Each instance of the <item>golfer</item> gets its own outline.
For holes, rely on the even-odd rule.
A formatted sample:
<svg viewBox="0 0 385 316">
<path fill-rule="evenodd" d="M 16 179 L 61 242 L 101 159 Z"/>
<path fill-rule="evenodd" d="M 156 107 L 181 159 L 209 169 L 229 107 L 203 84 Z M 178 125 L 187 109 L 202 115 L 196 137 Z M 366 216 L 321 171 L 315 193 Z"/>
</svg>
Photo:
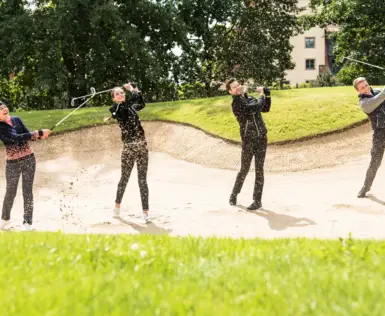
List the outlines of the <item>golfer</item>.
<svg viewBox="0 0 385 316">
<path fill-rule="evenodd" d="M 232 107 L 233 112 L 240 126 L 240 132 L 242 143 L 241 168 L 237 176 L 229 201 L 231 205 L 236 205 L 237 201 L 237 196 L 240 192 L 246 177 L 249 171 L 252 158 L 255 157 L 255 180 L 253 196 L 253 203 L 247 208 L 250 210 L 256 210 L 262 207 L 261 201 L 264 184 L 264 164 L 267 146 L 267 130 L 261 114 L 261 112 L 269 112 L 271 105 L 270 91 L 266 88 L 258 87 L 257 90 L 260 94 L 258 100 L 243 93 L 242 86 L 233 78 L 226 81 L 226 90 L 233 96 Z"/>
<path fill-rule="evenodd" d="M 25 230 L 29 231 L 32 227 L 33 215 L 33 187 L 36 165 L 35 154 L 27 141 L 47 138 L 51 131 L 47 129 L 30 132 L 19 117 L 9 115 L 9 111 L 5 103 L 0 101 L 0 140 L 4 143 L 6 151 L 6 192 L 3 204 L 1 221 L 0 222 L 0 229 L 4 229 L 9 223 L 11 212 L 16 194 L 20 175 L 22 175 L 22 186 L 24 202 L 24 219 L 23 223 Z"/>
<path fill-rule="evenodd" d="M 381 164 L 385 148 L 385 88 L 381 89 L 372 89 L 365 78 L 361 77 L 354 80 L 353 85 L 358 93 L 359 103 L 361 108 L 369 117 L 373 132 L 372 140 L 371 159 L 369 167 L 367 171 L 364 184 L 357 196 L 359 198 L 364 198 L 366 194 L 370 190 L 377 172 Z"/>
<path fill-rule="evenodd" d="M 114 217 L 120 217 L 120 210 L 121 202 L 135 162 L 137 163 L 138 175 L 138 180 L 142 204 L 144 221 L 147 223 L 149 220 L 148 214 L 149 208 L 149 193 L 147 181 L 148 162 L 149 158 L 146 139 L 144 130 L 142 126 L 137 112 L 141 110 L 145 107 L 145 103 L 141 93 L 137 88 L 128 83 L 124 85 L 124 88 L 132 93 L 132 97 L 126 101 L 126 95 L 122 88 L 116 87 L 111 91 L 112 99 L 115 102 L 110 109 L 113 118 L 118 120 L 121 131 L 123 146 L 121 157 L 121 178 L 118 185 L 115 203 Z"/>
</svg>

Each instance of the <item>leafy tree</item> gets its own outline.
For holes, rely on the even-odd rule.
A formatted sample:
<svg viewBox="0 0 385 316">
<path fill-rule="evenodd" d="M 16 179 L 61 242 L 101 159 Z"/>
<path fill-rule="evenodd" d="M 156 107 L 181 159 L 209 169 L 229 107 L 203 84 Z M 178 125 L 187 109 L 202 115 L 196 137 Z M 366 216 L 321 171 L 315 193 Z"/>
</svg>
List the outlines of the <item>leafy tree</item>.
<svg viewBox="0 0 385 316">
<path fill-rule="evenodd" d="M 182 44 L 185 39 L 184 24 L 173 18 L 177 14 L 172 2 L 143 0 L 124 1 L 96 0 L 37 0 L 33 9 L 27 7 L 27 1 L 19 0 L 1 1 L 0 14 L 0 44 L 2 48 L 0 56 L 1 60 L 0 71 L 4 79 L 13 69 L 18 75 L 23 71 L 24 84 L 30 93 L 35 94 L 45 91 L 47 96 L 55 96 L 68 101 L 73 97 L 89 93 L 89 88 L 106 89 L 130 80 L 136 82 L 147 93 L 150 100 L 156 97 L 162 98 L 164 82 L 169 81 L 169 70 L 175 57 L 171 50 L 175 44 Z"/>
<path fill-rule="evenodd" d="M 313 13 L 306 17 L 307 28 L 316 25 L 323 27 L 332 24 L 338 25 L 339 30 L 332 35 L 336 43 L 334 52 L 338 60 L 344 67 L 337 76 L 345 83 L 352 84 L 352 80 L 358 75 L 365 75 L 372 83 L 378 83 L 384 80 L 383 71 L 357 63 L 352 63 L 346 60 L 346 63 L 342 63 L 343 57 L 349 57 L 372 64 L 385 66 L 385 26 L 383 22 L 385 15 L 385 8 L 383 0 L 366 1 L 362 0 L 311 0 L 311 6 Z"/>
<path fill-rule="evenodd" d="M 260 82 L 264 81 L 271 81 L 284 78 L 285 70 L 290 69 L 294 66 L 291 62 L 290 54 L 292 49 L 290 42 L 290 38 L 299 32 L 298 17 L 300 10 L 297 4 L 297 0 L 269 0 L 253 1 L 247 0 L 243 1 L 213 0 L 198 1 L 194 0 L 182 0 L 180 6 L 181 17 L 189 27 L 191 45 L 193 50 L 182 56 L 180 60 L 181 67 L 185 67 L 183 79 L 189 82 L 201 81 L 205 83 L 207 94 L 210 95 L 210 81 L 214 79 L 224 80 L 231 75 L 235 75 L 240 79 L 253 78 Z"/>
</svg>

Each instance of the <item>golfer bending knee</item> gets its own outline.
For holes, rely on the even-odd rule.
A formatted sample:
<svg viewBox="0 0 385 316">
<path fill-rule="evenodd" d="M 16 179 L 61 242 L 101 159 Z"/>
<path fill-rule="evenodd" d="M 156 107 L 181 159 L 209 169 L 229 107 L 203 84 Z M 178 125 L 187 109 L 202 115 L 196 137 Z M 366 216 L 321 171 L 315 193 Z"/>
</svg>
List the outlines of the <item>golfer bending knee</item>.
<svg viewBox="0 0 385 316">
<path fill-rule="evenodd" d="M 36 165 L 35 154 L 27 141 L 47 138 L 51 131 L 47 129 L 30 132 L 19 117 L 10 117 L 8 108 L 4 103 L 0 101 L 0 140 L 4 143 L 6 150 L 6 192 L 3 204 L 1 220 L 0 225 L 0 229 L 4 229 L 8 225 L 20 177 L 22 174 L 22 187 L 24 203 L 24 220 L 23 222 L 25 230 L 31 230 L 33 218 L 33 187 Z"/>
<path fill-rule="evenodd" d="M 121 178 L 118 185 L 115 203 L 114 217 L 120 217 L 120 205 L 135 162 L 137 163 L 138 175 L 138 180 L 145 223 L 148 222 L 149 198 L 149 192 L 147 182 L 148 158 L 148 152 L 146 139 L 144 130 L 142 126 L 137 112 L 141 110 L 145 107 L 145 103 L 141 93 L 137 88 L 128 83 L 123 87 L 132 93 L 132 97 L 126 101 L 126 95 L 122 88 L 118 87 L 114 88 L 111 92 L 112 98 L 115 103 L 110 109 L 113 118 L 118 120 L 121 131 L 123 146 L 121 157 Z"/>
<path fill-rule="evenodd" d="M 370 164 L 366 174 L 366 176 L 364 184 L 357 196 L 359 198 L 364 198 L 369 190 L 370 191 L 372 185 L 378 169 L 380 167 L 385 148 L 385 88 L 381 89 L 372 89 L 369 85 L 365 78 L 361 77 L 354 80 L 353 85 L 356 90 L 359 94 L 358 96 L 361 109 L 368 115 L 370 120 L 373 131 L 372 141 L 371 158 Z"/>
<path fill-rule="evenodd" d="M 258 87 L 257 90 L 260 94 L 258 100 L 243 93 L 242 87 L 234 78 L 227 80 L 226 87 L 227 91 L 233 96 L 232 109 L 235 116 L 240 126 L 240 133 L 242 142 L 241 165 L 241 169 L 238 174 L 230 198 L 230 204 L 234 206 L 237 202 L 237 196 L 240 192 L 246 177 L 249 171 L 252 158 L 255 157 L 255 180 L 253 196 L 253 203 L 247 208 L 250 210 L 256 210 L 262 207 L 261 201 L 264 184 L 264 164 L 267 146 L 267 130 L 261 114 L 261 112 L 270 112 L 271 103 L 270 92 L 268 88 Z"/>
</svg>

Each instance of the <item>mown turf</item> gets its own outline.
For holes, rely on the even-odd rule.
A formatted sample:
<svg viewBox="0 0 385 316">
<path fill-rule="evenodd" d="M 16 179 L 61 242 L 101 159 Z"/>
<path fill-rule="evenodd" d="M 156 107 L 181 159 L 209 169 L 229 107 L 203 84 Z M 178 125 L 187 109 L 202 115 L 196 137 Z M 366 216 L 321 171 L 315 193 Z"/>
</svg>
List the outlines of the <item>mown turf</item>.
<svg viewBox="0 0 385 316">
<path fill-rule="evenodd" d="M 297 89 L 272 92 L 272 107 L 270 113 L 263 114 L 269 131 L 269 142 L 275 142 L 296 139 L 336 130 L 358 122 L 367 117 L 359 108 L 356 93 L 351 87 L 334 87 L 332 88 Z M 206 99 L 148 104 L 140 115 L 142 120 L 166 120 L 191 124 L 211 133 L 232 140 L 240 140 L 239 131 L 239 126 L 231 110 L 232 97 L 226 96 Z M 109 116 L 108 106 L 103 107 L 80 109 L 54 131 L 59 131 L 75 129 L 80 127 L 103 123 L 103 118 Z M 32 130 L 42 127 L 50 128 L 71 110 L 57 110 L 53 111 L 42 111 L 17 113 Z"/>
<path fill-rule="evenodd" d="M 2 233 L 0 240 L 0 303 L 2 315 L 253 315 L 383 315 L 385 287 L 385 242 L 344 240 L 340 241 L 323 241 L 303 239 L 265 240 L 237 240 L 210 238 L 179 238 L 139 235 L 134 236 L 66 235 L 58 233 Z"/>
</svg>

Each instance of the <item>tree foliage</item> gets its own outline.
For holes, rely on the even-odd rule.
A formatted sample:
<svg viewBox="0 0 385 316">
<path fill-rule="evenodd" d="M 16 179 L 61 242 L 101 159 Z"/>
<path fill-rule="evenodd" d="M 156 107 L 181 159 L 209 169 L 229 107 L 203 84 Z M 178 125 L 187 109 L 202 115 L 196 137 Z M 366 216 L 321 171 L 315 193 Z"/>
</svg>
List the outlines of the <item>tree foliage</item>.
<svg viewBox="0 0 385 316">
<path fill-rule="evenodd" d="M 297 0 L 271 0 L 249 1 L 207 0 L 203 1 L 191 0 L 182 0 L 182 17 L 189 27 L 193 38 L 190 42 L 194 50 L 194 59 L 199 61 L 195 63 L 191 61 L 191 55 L 184 55 L 181 62 L 188 70 L 191 65 L 193 70 L 184 74 L 192 74 L 187 80 L 191 82 L 198 80 L 205 83 L 207 90 L 209 90 L 211 80 L 224 80 L 230 76 L 236 76 L 241 79 L 253 78 L 261 83 L 265 81 L 270 82 L 284 78 L 285 70 L 292 69 L 290 38 L 299 32 L 298 17 L 300 10 L 297 5 Z"/>
<path fill-rule="evenodd" d="M 385 24 L 384 26 L 385 9 L 384 2 L 380 0 L 367 1 L 363 0 L 311 0 L 311 6 L 314 12 L 307 17 L 307 26 L 310 27 L 316 25 L 323 27 L 333 24 L 338 25 L 340 31 L 331 34 L 336 42 L 334 52 L 340 64 L 345 65 L 338 77 L 345 83 L 351 84 L 355 76 L 364 75 L 373 83 L 378 83 L 384 80 L 384 72 L 375 68 L 363 65 L 358 63 L 342 62 L 343 57 L 349 57 L 376 65 L 385 66 Z"/>
<path fill-rule="evenodd" d="M 9 76 L 12 72 L 18 80 L 19 98 L 12 100 L 19 106 L 44 108 L 69 106 L 70 98 L 89 93 L 90 86 L 102 90 L 133 80 L 141 87 L 149 101 L 159 101 L 178 98 L 178 87 L 185 83 L 198 87 L 204 86 L 200 96 L 209 96 L 223 93 L 215 90 L 210 83 L 214 80 L 223 80 L 233 74 L 241 79 L 254 78 L 259 82 L 283 79 L 285 70 L 292 67 L 290 60 L 291 47 L 289 40 L 298 30 L 296 0 L 264 0 L 258 1 L 242 0 L 114 0 L 36 0 L 32 2 L 25 0 L 1 0 L 0 5 L 0 78 L 9 85 Z M 187 90 L 188 85 L 183 87 L 182 96 L 197 95 Z M 180 47 L 180 56 L 174 53 L 174 47 Z"/>
</svg>

